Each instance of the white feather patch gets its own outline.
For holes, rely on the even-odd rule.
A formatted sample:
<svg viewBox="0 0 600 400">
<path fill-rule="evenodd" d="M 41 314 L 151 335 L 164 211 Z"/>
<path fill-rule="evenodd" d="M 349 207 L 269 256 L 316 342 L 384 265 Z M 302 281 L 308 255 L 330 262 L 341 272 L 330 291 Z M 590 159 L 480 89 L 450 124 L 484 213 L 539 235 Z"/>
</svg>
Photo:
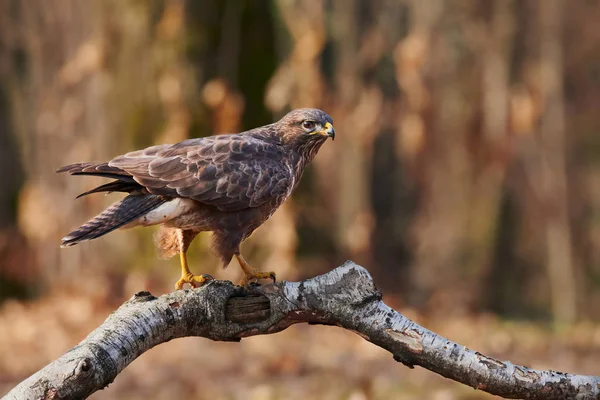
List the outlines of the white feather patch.
<svg viewBox="0 0 600 400">
<path fill-rule="evenodd" d="M 148 226 L 161 224 L 185 214 L 194 208 L 194 201 L 187 199 L 177 198 L 165 203 L 146 214 L 130 224 L 126 228 L 137 226 Z"/>
</svg>

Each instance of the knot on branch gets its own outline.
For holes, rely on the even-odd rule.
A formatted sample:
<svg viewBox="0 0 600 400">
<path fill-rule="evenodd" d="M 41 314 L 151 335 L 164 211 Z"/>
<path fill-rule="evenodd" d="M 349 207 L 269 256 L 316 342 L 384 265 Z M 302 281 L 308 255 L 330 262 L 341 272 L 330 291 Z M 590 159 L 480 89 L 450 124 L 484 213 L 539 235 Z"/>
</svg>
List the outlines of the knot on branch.
<svg viewBox="0 0 600 400">
<path fill-rule="evenodd" d="M 261 322 L 267 320 L 271 315 L 271 304 L 269 299 L 264 294 L 250 293 L 245 295 L 241 294 L 237 294 L 229 298 L 226 303 L 225 314 L 226 320 L 232 322 L 240 324 L 245 324 Z"/>
<path fill-rule="evenodd" d="M 143 302 L 147 301 L 154 300 L 157 298 L 150 293 L 151 292 L 145 291 L 141 291 L 137 293 L 128 301 L 133 302 Z"/>
</svg>

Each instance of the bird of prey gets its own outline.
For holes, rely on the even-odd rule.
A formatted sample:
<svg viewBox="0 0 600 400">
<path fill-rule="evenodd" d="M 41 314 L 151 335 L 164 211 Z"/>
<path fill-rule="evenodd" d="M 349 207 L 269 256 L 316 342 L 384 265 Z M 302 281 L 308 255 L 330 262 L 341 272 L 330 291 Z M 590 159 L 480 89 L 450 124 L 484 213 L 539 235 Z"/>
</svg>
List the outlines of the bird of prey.
<svg viewBox="0 0 600 400">
<path fill-rule="evenodd" d="M 297 109 L 290 112 L 277 122 L 237 134 L 220 135 L 186 140 L 176 144 L 163 144 L 132 152 L 101 163 L 76 163 L 61 168 L 56 172 L 66 172 L 72 175 L 93 175 L 114 180 L 82 194 L 77 197 L 100 192 L 126 192 L 127 196 L 63 238 L 61 247 L 67 247 L 102 236 L 116 229 L 137 226 L 162 225 L 155 237 L 156 245 L 164 257 L 180 253 L 181 277 L 175 284 L 175 289 L 181 289 L 185 283 L 197 288 L 212 278 L 208 275 L 193 275 L 188 267 L 186 250 L 199 232 L 212 230 L 214 249 L 226 267 L 235 255 L 245 275 L 240 284 L 245 285 L 257 279 L 275 279 L 275 272 L 262 272 L 251 267 L 240 253 L 240 243 L 266 221 L 289 196 L 297 185 L 307 164 L 311 162 L 327 138 L 335 139 L 332 117 L 319 109 Z"/>
</svg>

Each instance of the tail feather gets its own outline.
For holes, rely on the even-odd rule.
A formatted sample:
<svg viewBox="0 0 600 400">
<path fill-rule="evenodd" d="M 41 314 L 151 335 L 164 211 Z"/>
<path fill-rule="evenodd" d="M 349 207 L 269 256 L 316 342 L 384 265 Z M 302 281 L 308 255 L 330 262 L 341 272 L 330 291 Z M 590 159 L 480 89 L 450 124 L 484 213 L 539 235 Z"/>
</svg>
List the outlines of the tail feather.
<svg viewBox="0 0 600 400">
<path fill-rule="evenodd" d="M 94 218 L 67 235 L 62 240 L 61 247 L 67 247 L 72 246 L 80 242 L 94 239 L 104 235 L 129 223 L 146 214 L 169 200 L 161 196 L 153 195 L 129 195 L 122 200 L 114 204 Z"/>
<path fill-rule="evenodd" d="M 137 194 L 144 194 L 144 189 L 140 185 L 134 182 L 126 182 L 117 180 L 99 186 L 91 190 L 82 193 L 75 198 L 78 199 L 84 196 L 95 193 L 106 192 L 128 192 L 126 193 L 140 192 Z"/>
<path fill-rule="evenodd" d="M 128 182 L 134 182 L 133 177 L 128 172 L 116 167 L 109 166 L 105 161 L 104 163 L 77 163 L 64 166 L 60 168 L 55 172 L 60 173 L 68 173 L 71 175 L 89 175 L 110 178 Z"/>
</svg>

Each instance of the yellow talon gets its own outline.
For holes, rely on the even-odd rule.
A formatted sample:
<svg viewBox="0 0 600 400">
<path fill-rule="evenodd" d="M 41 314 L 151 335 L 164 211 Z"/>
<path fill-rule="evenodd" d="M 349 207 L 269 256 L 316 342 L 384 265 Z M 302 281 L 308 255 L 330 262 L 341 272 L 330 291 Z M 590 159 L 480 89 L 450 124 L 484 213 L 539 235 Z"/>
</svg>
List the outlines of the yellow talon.
<svg viewBox="0 0 600 400">
<path fill-rule="evenodd" d="M 271 279 L 276 282 L 276 273 L 271 271 L 267 272 L 262 272 L 250 266 L 247 261 L 243 258 L 241 254 L 237 253 L 235 255 L 245 275 L 243 279 L 239 283 L 240 286 L 247 286 L 251 281 L 261 279 Z"/>
<path fill-rule="evenodd" d="M 177 281 L 175 285 L 175 289 L 178 290 L 182 289 L 184 284 L 186 283 L 190 284 L 191 287 L 196 288 L 201 286 L 205 284 L 206 282 L 214 279 L 211 275 L 205 274 L 198 276 L 192 274 L 189 269 L 187 262 L 187 257 L 185 252 L 180 252 L 180 260 L 181 264 L 182 272 L 181 278 Z"/>
<path fill-rule="evenodd" d="M 205 274 L 198 276 L 196 276 L 190 273 L 190 274 L 183 276 L 177 281 L 175 285 L 175 289 L 178 290 L 182 289 L 184 284 L 186 283 L 190 284 L 191 287 L 195 288 L 199 287 L 203 285 L 208 281 L 213 280 L 213 278 L 211 275 Z"/>
</svg>

